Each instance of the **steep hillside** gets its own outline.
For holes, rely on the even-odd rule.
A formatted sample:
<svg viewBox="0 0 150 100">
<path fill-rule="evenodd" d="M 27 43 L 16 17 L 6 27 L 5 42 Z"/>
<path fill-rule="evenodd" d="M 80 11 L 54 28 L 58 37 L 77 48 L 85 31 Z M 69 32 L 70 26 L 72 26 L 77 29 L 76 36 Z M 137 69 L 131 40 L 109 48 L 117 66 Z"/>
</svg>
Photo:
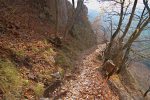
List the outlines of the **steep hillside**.
<svg viewBox="0 0 150 100">
<path fill-rule="evenodd" d="M 17 99 L 37 99 L 53 91 L 61 84 L 55 84 L 60 82 L 56 81 L 57 80 L 63 81 L 65 77 L 65 73 L 71 73 L 75 71 L 74 63 L 80 53 L 96 44 L 96 38 L 94 35 L 90 25 L 88 21 L 87 14 L 87 8 L 84 6 L 72 30 L 67 36 L 67 40 L 63 41 L 64 40 L 58 41 L 62 44 L 60 46 L 54 45 L 56 44 L 51 41 L 55 40 L 53 38 L 56 32 L 56 7 L 55 0 L 1 0 L 0 3 L 0 99 L 16 100 Z M 59 30 L 59 35 L 61 38 L 64 34 L 64 30 L 67 23 L 69 17 L 71 16 L 72 10 L 71 4 L 65 0 L 59 0 L 58 5 L 57 3 L 58 9 L 58 14 L 59 16 L 58 20 Z M 50 88 L 48 92 L 47 93 L 47 88 Z M 52 87 L 56 85 L 55 88 Z"/>
</svg>

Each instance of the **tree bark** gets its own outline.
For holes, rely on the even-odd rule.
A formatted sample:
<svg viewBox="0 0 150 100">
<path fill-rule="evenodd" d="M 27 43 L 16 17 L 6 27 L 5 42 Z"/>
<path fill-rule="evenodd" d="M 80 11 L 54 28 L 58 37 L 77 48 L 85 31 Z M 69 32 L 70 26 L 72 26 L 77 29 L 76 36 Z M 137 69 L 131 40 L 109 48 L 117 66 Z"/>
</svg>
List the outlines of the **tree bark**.
<svg viewBox="0 0 150 100">
<path fill-rule="evenodd" d="M 55 31 L 56 29 L 55 33 L 55 37 L 57 37 L 58 31 L 58 2 L 59 1 L 55 0 L 55 5 L 56 9 L 55 7 L 56 11 L 56 22 Z"/>
<path fill-rule="evenodd" d="M 73 9 L 75 9 L 75 2 L 76 1 L 72 0 Z"/>
<path fill-rule="evenodd" d="M 123 33 L 122 38 L 121 36 L 120 40 L 122 43 L 123 39 L 126 35 L 128 31 L 133 20 L 134 15 L 137 3 L 138 0 L 135 0 L 134 3 L 132 10 L 131 15 L 127 24 L 124 32 Z"/>
<path fill-rule="evenodd" d="M 147 19 L 141 26 L 140 26 L 134 31 L 124 46 L 123 49 L 125 49 L 135 41 L 139 36 L 143 30 L 148 24 L 150 21 L 150 17 L 148 18 Z"/>
</svg>

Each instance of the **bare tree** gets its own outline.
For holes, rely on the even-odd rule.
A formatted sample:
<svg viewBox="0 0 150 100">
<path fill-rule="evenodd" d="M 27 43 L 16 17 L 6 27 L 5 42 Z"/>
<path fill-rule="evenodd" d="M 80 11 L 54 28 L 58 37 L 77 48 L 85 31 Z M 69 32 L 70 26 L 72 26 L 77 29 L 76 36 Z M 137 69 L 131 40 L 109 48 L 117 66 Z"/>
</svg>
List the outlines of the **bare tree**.
<svg viewBox="0 0 150 100">
<path fill-rule="evenodd" d="M 117 71 L 118 73 L 122 71 L 126 66 L 126 62 L 127 64 L 128 59 L 132 46 L 132 45 L 136 39 L 140 36 L 142 32 L 146 27 L 149 24 L 150 20 L 150 9 L 148 4 L 148 0 L 143 0 L 144 7 L 142 12 L 141 13 L 139 17 L 138 22 L 135 28 L 131 34 L 127 39 L 127 41 L 124 40 L 124 39 L 129 32 L 129 30 L 131 27 L 132 22 L 136 15 L 135 12 L 138 0 L 134 0 L 134 3 L 130 14 L 129 14 L 130 16 L 125 27 L 126 28 L 123 28 L 121 27 L 123 23 L 124 17 L 127 16 L 125 10 L 126 12 L 124 5 L 126 0 L 120 0 L 119 4 L 121 5 L 120 13 L 119 17 L 120 16 L 119 22 L 117 28 L 114 32 L 111 37 L 110 42 L 106 48 L 104 55 L 105 56 L 104 63 L 109 60 L 113 60 L 114 64 L 116 65 L 118 69 Z M 119 34 L 121 30 L 122 34 L 120 37 Z"/>
<path fill-rule="evenodd" d="M 104 63 L 111 58 L 110 57 L 109 55 L 111 51 L 111 48 L 113 44 L 113 42 L 116 36 L 118 35 L 122 25 L 123 19 L 123 15 L 124 11 L 123 13 L 124 8 L 124 4 L 125 0 L 122 1 L 123 0 L 119 0 L 122 2 L 120 2 L 121 8 L 120 13 L 120 17 L 118 25 L 116 30 L 112 35 L 110 41 L 110 42 L 107 49 L 106 48 L 105 57 Z"/>
</svg>

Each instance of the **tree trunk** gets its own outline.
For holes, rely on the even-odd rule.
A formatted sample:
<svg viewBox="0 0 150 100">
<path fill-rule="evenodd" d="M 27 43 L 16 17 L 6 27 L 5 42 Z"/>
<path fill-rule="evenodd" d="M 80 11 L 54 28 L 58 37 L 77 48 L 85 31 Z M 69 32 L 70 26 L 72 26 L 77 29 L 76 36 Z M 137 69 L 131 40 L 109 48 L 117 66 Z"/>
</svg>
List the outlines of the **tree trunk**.
<svg viewBox="0 0 150 100">
<path fill-rule="evenodd" d="M 126 35 L 129 29 L 133 19 L 136 7 L 137 3 L 138 0 L 135 0 L 134 3 L 132 10 L 131 15 L 127 24 L 124 32 L 123 33 L 122 38 L 121 36 L 120 40 L 122 43 L 123 39 Z"/>
<path fill-rule="evenodd" d="M 76 1 L 72 0 L 73 9 L 75 9 L 75 2 Z"/>
<path fill-rule="evenodd" d="M 150 93 L 150 86 L 149 89 L 144 93 L 144 97 L 146 97 L 148 93 L 149 91 Z"/>
<path fill-rule="evenodd" d="M 55 0 L 55 5 L 56 9 L 55 7 L 56 11 L 56 20 L 55 33 L 55 37 L 57 37 L 58 31 L 58 2 L 59 1 Z"/>
<path fill-rule="evenodd" d="M 128 39 L 126 43 L 123 43 L 123 41 L 125 37 L 128 32 L 132 22 L 136 8 L 137 2 L 139 0 L 135 0 L 134 3 L 130 17 L 124 31 L 123 35 L 118 39 L 114 39 L 118 36 L 120 29 L 121 31 L 121 26 L 123 21 L 124 11 L 123 13 L 124 3 L 125 0 L 123 0 L 123 2 L 121 4 L 121 12 L 118 26 L 116 30 L 112 36 L 109 44 L 106 48 L 105 52 L 104 53 L 104 57 L 105 55 L 104 63 L 103 63 L 104 65 L 107 60 L 113 60 L 114 64 L 119 68 L 118 73 L 121 72 L 122 69 L 123 71 L 126 66 L 126 62 L 128 61 L 128 57 L 130 52 L 130 50 L 134 41 L 138 38 L 146 26 L 149 24 L 150 20 L 150 13 L 149 15 L 150 11 L 148 6 L 147 8 L 147 4 L 144 5 L 146 5 L 141 15 L 139 21 L 135 30 L 131 34 Z M 146 8 L 148 11 L 147 15 L 148 15 L 146 18 L 144 13 Z M 146 3 L 148 3 L 147 1 Z"/>
<path fill-rule="evenodd" d="M 124 1 L 126 0 L 124 0 L 121 2 L 121 6 L 120 17 L 117 29 L 116 30 L 111 37 L 110 42 L 108 45 L 108 46 L 105 51 L 105 55 L 106 55 L 109 57 L 106 57 L 105 61 L 104 59 L 104 63 L 111 58 L 109 56 L 110 55 L 111 50 L 114 40 L 119 33 L 120 30 L 122 25 L 123 19 L 123 14 L 124 16 L 123 12 L 124 13 L 123 9 L 124 11 Z"/>
</svg>

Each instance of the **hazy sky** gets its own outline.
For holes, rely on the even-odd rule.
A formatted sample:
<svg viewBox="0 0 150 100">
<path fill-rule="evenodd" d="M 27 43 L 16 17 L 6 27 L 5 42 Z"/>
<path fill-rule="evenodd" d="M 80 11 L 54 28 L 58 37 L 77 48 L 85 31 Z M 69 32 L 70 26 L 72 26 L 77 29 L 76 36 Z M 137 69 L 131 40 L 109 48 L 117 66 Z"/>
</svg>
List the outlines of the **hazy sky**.
<svg viewBox="0 0 150 100">
<path fill-rule="evenodd" d="M 118 9 L 118 7 L 113 5 L 115 3 L 112 1 L 107 1 L 101 2 L 103 1 L 99 2 L 96 0 L 85 0 L 85 4 L 88 8 L 90 10 L 94 10 L 100 12 L 105 9 L 105 10 Z M 138 8 L 142 8 L 143 6 L 142 1 L 144 0 L 138 0 Z M 134 2 L 132 1 L 134 0 L 126 0 L 126 4 L 127 3 L 130 1 Z M 67 0 L 71 2 L 73 0 Z M 74 1 L 77 2 L 77 0 Z M 100 1 L 101 0 L 99 0 L 99 1 Z"/>
<path fill-rule="evenodd" d="M 115 11 L 120 12 L 120 5 L 114 5 L 114 2 L 112 1 L 104 1 L 98 0 L 101 2 L 99 2 L 96 0 L 84 0 L 85 2 L 84 3 L 88 8 L 88 14 L 89 18 L 93 19 L 94 18 L 100 15 L 103 15 L 105 11 L 110 12 Z M 137 8 L 139 9 L 143 9 L 143 2 L 142 1 L 144 0 L 138 0 L 138 3 Z M 133 5 L 134 0 L 127 0 L 126 1 L 125 5 L 126 4 L 130 3 L 128 2 L 131 1 Z M 71 2 L 73 1 L 71 0 L 67 0 Z M 132 6 L 130 6 L 130 9 L 132 9 Z M 77 2 L 77 0 L 74 1 Z"/>
<path fill-rule="evenodd" d="M 87 5 L 88 9 L 98 10 L 97 9 L 99 8 L 99 4 L 98 4 L 97 0 L 88 0 L 88 3 L 86 0 L 85 3 Z M 67 0 L 71 2 L 73 1 L 71 0 Z M 74 1 L 77 2 L 77 0 Z"/>
</svg>

